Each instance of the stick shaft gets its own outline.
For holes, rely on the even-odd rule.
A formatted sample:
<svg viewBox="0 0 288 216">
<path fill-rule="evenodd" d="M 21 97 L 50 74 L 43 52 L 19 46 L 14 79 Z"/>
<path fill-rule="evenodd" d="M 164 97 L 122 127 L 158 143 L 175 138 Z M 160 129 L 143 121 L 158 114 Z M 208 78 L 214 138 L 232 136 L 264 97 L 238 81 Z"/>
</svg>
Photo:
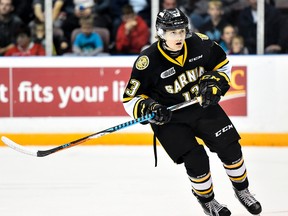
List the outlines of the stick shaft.
<svg viewBox="0 0 288 216">
<path fill-rule="evenodd" d="M 83 137 L 65 144 L 56 147 L 51 149 L 45 150 L 32 151 L 20 145 L 8 138 L 3 136 L 1 139 L 6 145 L 17 151 L 30 155 L 39 157 L 43 157 L 62 150 L 78 145 L 82 143 L 91 139 L 99 138 L 100 137 L 120 130 L 139 123 L 147 121 L 153 118 L 155 114 L 151 113 L 153 114 L 148 114 L 139 118 L 131 120 L 115 126 L 109 128 Z M 174 111 L 196 103 L 198 103 L 199 98 L 194 98 L 193 100 L 187 101 L 168 107 L 171 111 Z"/>
<path fill-rule="evenodd" d="M 105 135 L 115 132 L 133 125 L 152 119 L 155 116 L 152 114 L 148 114 L 144 116 L 136 119 L 134 119 L 129 121 L 115 126 L 109 128 L 89 135 L 62 145 L 54 148 L 48 151 L 38 151 L 37 155 L 38 157 L 42 157 L 56 152 L 62 150 L 66 148 L 69 148 L 82 143 L 91 139 L 98 138 Z M 183 102 L 172 106 L 168 107 L 171 111 L 174 111 L 185 107 L 193 104 L 198 103 L 198 101 L 196 97 L 195 99 L 188 101 Z"/>
<path fill-rule="evenodd" d="M 42 151 L 38 151 L 37 154 L 38 157 L 43 157 L 61 150 L 75 146 L 80 144 L 91 139 L 93 139 L 98 138 L 103 136 L 120 130 L 136 124 L 142 122 L 146 121 L 152 118 L 154 116 L 151 114 L 144 116 L 115 126 L 109 128 L 86 136 L 70 142 L 54 148 L 49 150 Z"/>
</svg>

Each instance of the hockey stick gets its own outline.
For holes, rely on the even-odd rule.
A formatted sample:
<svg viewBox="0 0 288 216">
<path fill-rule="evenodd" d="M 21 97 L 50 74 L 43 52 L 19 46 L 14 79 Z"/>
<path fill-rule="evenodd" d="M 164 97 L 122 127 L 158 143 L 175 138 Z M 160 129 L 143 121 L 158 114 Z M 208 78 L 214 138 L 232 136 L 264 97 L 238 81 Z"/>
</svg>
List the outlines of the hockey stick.
<svg viewBox="0 0 288 216">
<path fill-rule="evenodd" d="M 154 116 L 154 114 L 148 114 L 144 116 L 136 119 L 134 119 L 126 122 L 95 133 L 89 135 L 54 148 L 46 150 L 32 150 L 23 146 L 18 144 L 10 139 L 4 136 L 1 137 L 1 139 L 4 143 L 5 144 L 11 148 L 19 152 L 29 155 L 38 157 L 42 157 L 47 156 L 53 153 L 55 153 L 61 150 L 69 148 L 80 144 L 91 139 L 99 138 L 100 137 L 120 130 L 132 125 L 152 119 Z M 174 111 L 185 107 L 199 102 L 199 98 L 194 98 L 194 99 L 177 104 L 169 107 L 170 111 Z"/>
</svg>

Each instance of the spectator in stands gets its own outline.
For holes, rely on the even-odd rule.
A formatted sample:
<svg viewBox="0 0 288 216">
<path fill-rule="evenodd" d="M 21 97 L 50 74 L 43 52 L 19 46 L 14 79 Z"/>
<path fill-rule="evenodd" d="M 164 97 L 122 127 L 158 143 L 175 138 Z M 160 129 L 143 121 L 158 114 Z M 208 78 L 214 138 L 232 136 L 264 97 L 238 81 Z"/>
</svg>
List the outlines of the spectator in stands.
<svg viewBox="0 0 288 216">
<path fill-rule="evenodd" d="M 16 32 L 15 32 L 23 23 L 21 19 L 17 16 L 13 14 L 14 9 L 13 2 L 12 0 L 0 0 L 0 51 L 0 56 L 4 55 L 8 48 L 12 47 L 15 40 L 14 36 Z"/>
<path fill-rule="evenodd" d="M 136 14 L 140 16 L 141 16 L 148 26 L 151 26 L 151 0 L 129 0 L 129 4 L 132 6 L 135 13 Z"/>
<path fill-rule="evenodd" d="M 94 9 L 93 11 L 94 5 L 95 5 L 94 0 L 56 0 L 55 4 L 54 15 L 55 17 L 58 13 L 58 16 L 62 16 L 61 20 L 62 24 L 60 26 L 64 32 L 64 35 L 67 40 L 67 41 L 71 41 L 71 34 L 73 30 L 80 27 L 79 22 L 81 17 L 82 18 L 94 16 Z"/>
<path fill-rule="evenodd" d="M 31 33 L 31 37 L 33 41 L 34 42 L 42 45 L 42 46 L 45 50 L 46 45 L 45 40 L 45 26 L 44 22 L 41 22 L 37 20 L 35 20 L 34 25 L 33 24 L 32 29 L 30 26 Z M 58 55 L 57 54 L 54 44 L 53 45 L 53 50 L 52 54 L 54 55 Z"/>
<path fill-rule="evenodd" d="M 45 47 L 45 26 L 44 22 L 41 22 L 37 20 L 34 23 L 32 30 L 31 28 L 30 28 L 33 41 L 40 44 L 44 47 Z"/>
<path fill-rule="evenodd" d="M 208 10 L 208 1 L 206 0 L 186 0 L 186 3 L 183 3 L 183 7 L 185 8 L 185 11 L 189 17 L 193 28 L 196 30 L 194 31 L 198 30 L 211 19 L 207 12 Z"/>
<path fill-rule="evenodd" d="M 223 5 L 223 9 L 225 17 L 228 22 L 234 26 L 237 26 L 237 21 L 239 14 L 244 8 L 248 6 L 247 0 L 222 0 Z"/>
<path fill-rule="evenodd" d="M 190 9 L 188 5 L 193 4 L 199 0 L 194 1 L 196 0 L 159 0 L 160 2 L 160 10 L 169 9 L 173 9 L 177 7 L 178 8 L 188 17 L 189 17 L 190 11 Z M 191 31 L 195 29 L 192 23 L 190 22 L 189 21 L 190 25 L 190 29 Z"/>
<path fill-rule="evenodd" d="M 265 3 L 265 28 L 264 26 L 265 31 L 264 36 L 265 40 L 264 45 L 265 49 L 265 53 L 281 53 L 285 52 L 283 48 L 287 42 L 288 37 L 287 34 L 287 26 L 284 25 L 285 21 L 282 16 L 280 12 L 273 6 Z M 247 0 L 250 5 L 243 10 L 239 15 L 238 25 L 239 29 L 239 34 L 243 37 L 250 54 L 256 54 L 257 36 L 257 0 Z"/>
<path fill-rule="evenodd" d="M 200 28 L 198 29 L 199 31 L 200 32 L 207 35 L 210 39 L 215 41 L 219 43 L 221 38 L 221 32 L 223 31 L 223 27 L 227 24 L 228 24 L 223 15 L 223 10 L 222 6 L 223 6 L 221 1 L 219 0 L 213 0 L 208 3 L 208 11 L 207 11 L 210 17 L 210 20 Z"/>
<path fill-rule="evenodd" d="M 91 18 L 81 18 L 80 20 L 81 32 L 77 34 L 74 42 L 73 43 L 73 53 L 77 55 L 84 56 L 95 56 L 103 52 L 104 47 L 103 42 L 101 37 L 98 33 L 94 32 L 93 31 L 94 24 L 93 23 L 93 17 L 89 17 Z"/>
<path fill-rule="evenodd" d="M 33 12 L 34 15 L 36 20 L 40 21 L 41 22 L 45 22 L 45 12 L 44 14 L 45 8 L 45 0 L 33 0 L 32 4 Z"/>
<path fill-rule="evenodd" d="M 13 0 L 14 11 L 13 11 L 15 15 L 19 16 L 22 21 L 27 25 L 29 24 L 29 22 L 33 20 L 33 10 L 31 6 L 33 0 Z"/>
<path fill-rule="evenodd" d="M 141 50 L 145 45 L 149 43 L 150 32 L 148 27 L 146 23 L 140 16 L 136 15 L 131 5 L 125 5 L 122 9 L 122 22 L 117 32 L 116 41 L 116 49 L 118 53 L 125 54 L 139 54 Z"/>
<path fill-rule="evenodd" d="M 160 0 L 160 10 L 167 9 L 172 9 L 178 7 L 177 0 Z"/>
<path fill-rule="evenodd" d="M 151 22 L 151 1 L 147 0 L 147 4 L 145 8 L 144 4 L 146 3 L 138 3 L 140 4 L 139 8 L 136 4 L 138 0 L 110 0 L 110 12 L 112 20 L 112 27 L 110 31 L 110 43 L 109 50 L 110 48 L 110 53 L 113 54 L 117 53 L 116 46 L 116 38 L 117 32 L 121 23 L 122 23 L 122 6 L 130 4 L 133 8 L 132 4 L 133 5 L 134 5 L 140 16 L 145 20 L 148 27 Z M 134 12 L 135 12 L 134 8 L 133 7 Z"/>
<path fill-rule="evenodd" d="M 31 30 L 32 37 L 38 41 L 38 43 L 40 39 L 42 41 L 42 45 L 45 47 L 44 41 L 45 38 L 45 0 L 33 0 L 33 1 L 32 5 L 35 18 L 35 19 L 30 22 L 29 26 Z M 67 52 L 68 47 L 68 43 L 64 36 L 64 33 L 61 28 L 60 28 L 55 25 L 53 25 L 53 38 L 54 48 L 53 55 L 61 55 L 66 52 Z M 52 15 L 53 22 L 54 20 L 55 22 L 56 16 Z M 53 6 L 53 10 L 54 10 L 56 3 L 54 3 Z M 44 35 L 42 35 L 42 29 L 44 29 L 43 34 L 44 32 Z M 34 32 L 34 31 L 38 29 L 38 32 Z"/>
<path fill-rule="evenodd" d="M 110 0 L 98 0 L 96 1 L 93 9 L 95 18 L 94 19 L 94 26 L 99 27 L 106 28 L 110 31 L 112 27 L 112 18 L 109 12 L 110 12 Z"/>
<path fill-rule="evenodd" d="M 34 43 L 31 38 L 30 29 L 29 27 L 23 26 L 18 29 L 16 35 L 16 43 L 10 48 L 5 52 L 5 56 L 44 56 L 45 54 L 45 50 L 42 46 L 42 45 L 38 43 Z"/>
<path fill-rule="evenodd" d="M 249 52 L 247 48 L 246 46 L 245 48 L 244 41 L 243 37 L 239 35 L 235 35 L 232 39 L 231 44 L 231 48 L 229 54 L 234 55 L 249 54 Z"/>
<path fill-rule="evenodd" d="M 198 30 L 205 24 L 210 20 L 210 17 L 208 13 L 207 13 L 209 1 L 213 1 L 214 0 L 178 0 L 178 4 L 183 6 L 187 15 L 189 16 L 191 21 L 192 27 L 193 27 Z M 221 1 L 223 5 L 223 10 L 225 17 L 225 18 L 230 24 L 237 25 L 237 18 L 240 12 L 243 8 L 247 6 L 247 0 L 221 0 Z"/>
<path fill-rule="evenodd" d="M 111 37 L 110 36 L 111 43 L 110 48 L 113 53 L 115 48 L 115 43 L 117 31 L 122 21 L 122 9 L 123 5 L 125 5 L 129 4 L 129 0 L 110 0 L 110 12 L 112 19 L 112 28 L 110 33 Z"/>
<path fill-rule="evenodd" d="M 230 52 L 232 39 L 235 35 L 235 29 L 233 25 L 229 24 L 228 24 L 224 26 L 221 34 L 221 42 L 220 40 L 219 44 L 225 52 L 227 55 Z"/>
<path fill-rule="evenodd" d="M 66 12 L 64 10 L 64 5 L 66 1 L 67 0 L 53 0 L 53 5 L 52 18 L 54 22 L 60 18 L 61 22 L 60 20 L 61 23 L 63 19 L 64 20 L 66 16 Z M 69 1 L 72 6 L 71 7 L 73 11 L 73 5 L 71 1 Z M 61 27 L 59 26 L 61 25 L 57 26 L 57 27 Z M 69 5 L 68 2 L 67 5 Z"/>
<path fill-rule="evenodd" d="M 145 9 L 148 5 L 148 4 L 147 0 L 129 0 L 129 4 L 133 7 L 134 12 L 137 14 L 141 11 Z"/>
</svg>

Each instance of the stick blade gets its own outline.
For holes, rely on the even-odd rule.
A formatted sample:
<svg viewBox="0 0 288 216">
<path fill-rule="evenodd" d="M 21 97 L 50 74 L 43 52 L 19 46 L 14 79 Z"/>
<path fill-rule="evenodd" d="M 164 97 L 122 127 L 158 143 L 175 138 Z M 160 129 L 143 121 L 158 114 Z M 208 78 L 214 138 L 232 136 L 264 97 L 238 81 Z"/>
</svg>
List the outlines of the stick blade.
<svg viewBox="0 0 288 216">
<path fill-rule="evenodd" d="M 2 136 L 1 139 L 4 144 L 17 151 L 28 155 L 35 156 L 37 157 L 37 151 L 34 150 L 34 151 L 24 147 L 16 143 L 10 139 L 4 136 Z"/>
</svg>

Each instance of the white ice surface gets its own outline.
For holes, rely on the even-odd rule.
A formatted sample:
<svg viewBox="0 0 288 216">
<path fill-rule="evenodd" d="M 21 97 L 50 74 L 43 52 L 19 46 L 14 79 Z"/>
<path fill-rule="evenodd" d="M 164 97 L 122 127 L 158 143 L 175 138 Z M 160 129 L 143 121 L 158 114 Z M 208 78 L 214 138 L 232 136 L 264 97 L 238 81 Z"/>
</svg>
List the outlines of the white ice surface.
<svg viewBox="0 0 288 216">
<path fill-rule="evenodd" d="M 197 216 L 205 215 L 191 192 L 190 183 L 186 175 L 183 165 L 177 165 L 172 162 L 161 147 L 158 147 L 158 167 L 154 168 L 153 146 L 136 147 L 118 146 L 103 146 L 89 147 L 84 144 L 43 158 L 39 158 L 19 153 L 7 147 L 0 147 L 0 216 Z M 244 147 L 243 150 L 250 182 L 250 189 L 262 203 L 263 211 L 262 216 L 288 216 L 288 168 L 288 148 L 282 148 Z M 232 188 L 220 161 L 215 154 L 209 154 L 216 198 L 219 202 L 227 205 L 231 211 L 232 215 L 239 216 L 250 215 L 239 203 L 234 196 Z M 43 147 L 31 147 L 37 149 L 43 149 Z"/>
</svg>

